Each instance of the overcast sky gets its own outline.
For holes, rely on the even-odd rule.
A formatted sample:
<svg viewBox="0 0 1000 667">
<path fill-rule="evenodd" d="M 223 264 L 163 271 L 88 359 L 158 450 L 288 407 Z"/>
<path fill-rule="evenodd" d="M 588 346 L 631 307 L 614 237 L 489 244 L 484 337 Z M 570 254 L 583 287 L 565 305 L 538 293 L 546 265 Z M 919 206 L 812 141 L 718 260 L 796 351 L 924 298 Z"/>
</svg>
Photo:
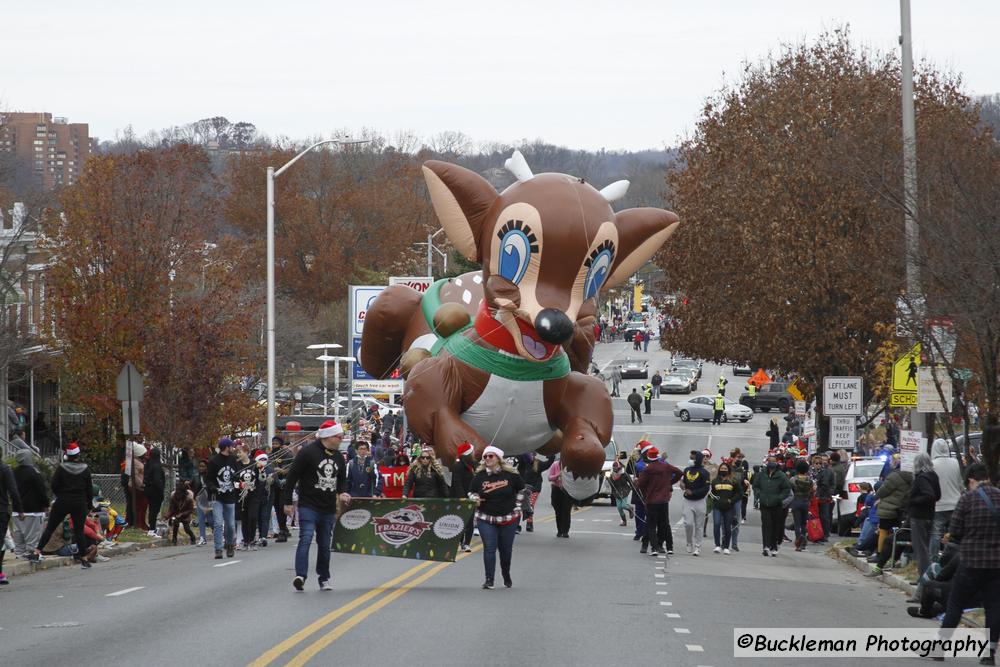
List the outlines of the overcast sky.
<svg viewBox="0 0 1000 667">
<path fill-rule="evenodd" d="M 759 59 L 785 42 L 811 38 L 826 29 L 849 23 L 856 40 L 879 49 L 898 49 L 899 3 L 894 0 L 815 2 L 799 0 L 711 1 L 509 0 L 505 2 L 414 0 L 288 0 L 264 3 L 253 0 L 176 0 L 172 2 L 50 0 L 10 3 L 3 10 L 5 29 L 0 42 L 0 110 L 45 111 L 90 125 L 91 134 L 107 140 L 131 123 L 138 134 L 217 115 L 251 122 L 268 135 L 303 138 L 366 126 L 390 134 L 406 129 L 425 137 L 444 130 L 460 130 L 478 141 L 536 139 L 579 148 L 637 149 L 670 146 L 691 129 L 705 98 L 739 72 L 742 61 Z M 968 93 L 1000 93 L 1000 71 L 996 46 L 1000 17 L 999 0 L 913 0 L 914 56 L 963 73 Z"/>
</svg>

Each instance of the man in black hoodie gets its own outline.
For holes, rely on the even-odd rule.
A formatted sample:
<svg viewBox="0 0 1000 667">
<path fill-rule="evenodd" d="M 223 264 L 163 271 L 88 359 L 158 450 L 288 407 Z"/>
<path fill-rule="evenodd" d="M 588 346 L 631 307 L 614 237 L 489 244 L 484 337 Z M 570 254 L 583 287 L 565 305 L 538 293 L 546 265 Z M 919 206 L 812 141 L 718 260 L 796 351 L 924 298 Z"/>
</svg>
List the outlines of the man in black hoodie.
<svg viewBox="0 0 1000 667">
<path fill-rule="evenodd" d="M 346 461 L 339 450 L 343 437 L 343 427 L 331 419 L 323 423 L 318 431 L 316 440 L 304 446 L 297 454 L 288 473 L 285 489 L 285 514 L 293 516 L 293 491 L 298 490 L 298 508 L 300 529 L 295 558 L 296 575 L 292 585 L 298 592 L 303 590 L 309 567 L 309 551 L 315 534 L 318 549 L 316 569 L 320 591 L 331 591 L 330 578 L 330 555 L 333 526 L 336 515 L 338 497 L 345 504 L 350 503 L 351 496 L 344 491 L 346 487 Z"/>
<path fill-rule="evenodd" d="M 23 514 L 14 520 L 12 527 L 12 533 L 15 545 L 14 552 L 16 556 L 24 556 L 33 553 L 45 524 L 45 513 L 49 506 L 49 500 L 46 482 L 36 466 L 34 453 L 30 450 L 19 450 L 15 455 L 17 465 L 13 474 L 21 500 Z"/>
<path fill-rule="evenodd" d="M 222 559 L 222 551 L 224 545 L 227 557 L 231 558 L 235 556 L 236 525 L 235 516 L 239 490 L 236 485 L 237 479 L 237 462 L 232 454 L 234 441 L 227 437 L 222 437 L 218 444 L 218 453 L 210 459 L 205 478 L 205 484 L 212 504 L 213 532 L 215 559 Z"/>
<path fill-rule="evenodd" d="M 62 523 L 67 516 L 71 518 L 75 544 L 77 548 L 74 558 L 79 561 L 82 569 L 87 569 L 92 566 L 84 557 L 88 547 L 84 533 L 86 517 L 93 500 L 93 488 L 91 474 L 86 464 L 80 461 L 81 448 L 77 442 L 71 442 L 66 449 L 66 460 L 58 465 L 53 475 L 51 487 L 55 500 L 52 507 L 47 524 L 41 535 L 32 560 L 38 560 L 41 554 L 41 547 L 46 544 L 56 529 L 61 529 Z"/>
<path fill-rule="evenodd" d="M 158 535 L 156 529 L 160 511 L 165 495 L 165 475 L 161 460 L 160 450 L 156 447 L 150 447 L 149 459 L 146 461 L 143 472 L 143 491 L 148 503 L 148 515 L 147 524 L 150 528 L 148 535 L 154 537 Z"/>
<path fill-rule="evenodd" d="M 24 517 L 17 485 L 10 467 L 0 460 L 0 541 L 5 537 L 11 516 L 10 510 L 12 506 L 14 511 L 18 513 L 20 519 Z M 4 543 L 0 542 L 0 585 L 6 585 L 8 582 L 3 572 Z"/>
</svg>

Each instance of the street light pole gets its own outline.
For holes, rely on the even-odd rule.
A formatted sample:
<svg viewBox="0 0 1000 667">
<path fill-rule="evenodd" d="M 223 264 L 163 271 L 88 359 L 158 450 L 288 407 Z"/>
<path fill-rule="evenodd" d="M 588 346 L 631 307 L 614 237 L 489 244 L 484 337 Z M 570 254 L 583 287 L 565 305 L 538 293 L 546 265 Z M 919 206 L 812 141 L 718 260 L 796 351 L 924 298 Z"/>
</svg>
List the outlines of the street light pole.
<svg viewBox="0 0 1000 667">
<path fill-rule="evenodd" d="M 276 426 L 275 383 L 275 264 L 274 214 L 275 210 L 274 191 L 274 180 L 305 155 L 317 147 L 328 144 L 357 144 L 368 143 L 368 140 L 346 140 L 344 138 L 319 141 L 307 147 L 277 170 L 270 166 L 266 168 L 267 191 L 267 222 L 266 226 L 267 270 L 266 300 L 267 334 L 267 443 L 271 442 L 275 436 Z"/>
<path fill-rule="evenodd" d="M 324 350 L 323 354 L 316 359 L 323 362 L 323 394 L 324 410 L 323 415 L 328 417 L 328 371 L 327 362 L 336 358 L 328 355 L 327 351 L 331 349 L 339 349 L 343 347 L 339 344 L 314 344 L 307 346 L 307 349 L 314 350 L 320 349 Z"/>
</svg>

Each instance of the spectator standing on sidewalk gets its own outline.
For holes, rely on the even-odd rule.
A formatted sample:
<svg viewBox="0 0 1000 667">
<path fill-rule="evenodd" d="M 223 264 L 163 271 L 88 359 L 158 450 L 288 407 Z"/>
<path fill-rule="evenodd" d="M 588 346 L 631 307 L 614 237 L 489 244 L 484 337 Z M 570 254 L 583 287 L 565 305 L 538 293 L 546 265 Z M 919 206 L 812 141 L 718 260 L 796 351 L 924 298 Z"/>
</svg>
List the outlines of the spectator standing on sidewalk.
<svg viewBox="0 0 1000 667">
<path fill-rule="evenodd" d="M 834 499 L 836 492 L 836 475 L 830 467 L 830 461 L 828 457 L 820 454 L 817 458 L 818 468 L 816 474 L 816 494 L 819 518 L 823 531 L 823 539 L 818 541 L 821 545 L 827 542 L 832 530 Z"/>
<path fill-rule="evenodd" d="M 753 490 L 761 513 L 762 551 L 763 556 L 776 556 L 783 537 L 786 498 L 792 495 L 792 489 L 787 476 L 780 470 L 776 457 L 769 455 L 764 469 L 754 475 L 752 482 Z"/>
<path fill-rule="evenodd" d="M 965 483 L 958 458 L 954 456 L 947 440 L 940 438 L 933 441 L 931 454 L 934 468 L 937 475 L 941 492 L 941 496 L 936 504 L 929 548 L 930 554 L 936 554 L 940 549 L 940 543 L 941 537 L 948 529 L 952 513 L 965 489 Z"/>
<path fill-rule="evenodd" d="M 687 552 L 695 556 L 699 556 L 706 516 L 707 503 L 706 499 L 710 490 L 710 474 L 703 465 L 703 453 L 692 450 L 688 466 L 684 470 L 680 481 L 680 485 L 683 491 L 682 514 L 685 531 Z"/>
<path fill-rule="evenodd" d="M 206 486 L 208 490 L 208 497 L 211 502 L 213 522 L 214 559 L 222 559 L 224 547 L 228 558 L 235 556 L 236 526 L 236 506 L 239 495 L 237 484 L 237 464 L 233 455 L 234 443 L 232 439 L 224 437 L 219 440 L 217 453 L 208 463 L 206 478 Z"/>
<path fill-rule="evenodd" d="M 919 453 L 914 460 L 914 478 L 909 498 L 908 513 L 911 532 L 911 541 L 918 572 L 923 573 L 932 561 L 929 549 L 936 503 L 941 497 L 940 484 L 930 456 L 925 453 Z"/>
<path fill-rule="evenodd" d="M 206 531 L 208 520 L 212 516 L 211 507 L 206 481 L 208 462 L 200 459 L 197 463 L 197 471 L 192 481 L 192 491 L 195 498 L 196 514 L 198 523 L 199 535 L 197 546 L 204 546 L 206 543 Z"/>
<path fill-rule="evenodd" d="M 11 510 L 17 513 L 19 519 L 23 519 L 24 515 L 17 484 L 11 468 L 0 459 L 0 585 L 9 584 L 3 570 L 3 564 L 7 531 L 11 516 Z M 19 450 L 30 452 L 31 450 Z"/>
<path fill-rule="evenodd" d="M 23 514 L 13 519 L 11 530 L 14 543 L 14 553 L 18 558 L 34 553 L 45 524 L 45 513 L 49 506 L 49 498 L 45 481 L 36 466 L 35 456 L 30 450 L 20 450 L 15 455 L 17 466 L 12 473 L 20 496 Z"/>
<path fill-rule="evenodd" d="M 961 619 L 963 610 L 980 598 L 986 614 L 985 624 L 989 629 L 990 655 L 981 659 L 980 664 L 993 665 L 1000 628 L 1000 490 L 991 484 L 986 464 L 978 463 L 969 467 L 967 474 L 968 492 L 961 497 L 954 510 L 949 527 L 949 535 L 960 543 L 960 564 L 955 575 L 941 628 L 956 628 Z"/>
<path fill-rule="evenodd" d="M 309 551 L 315 535 L 317 545 L 316 571 L 318 578 L 318 583 L 320 591 L 333 591 L 330 581 L 330 563 L 331 541 L 338 499 L 346 505 L 350 503 L 351 497 L 346 491 L 346 460 L 339 450 L 344 432 L 341 425 L 331 419 L 322 424 L 316 435 L 316 439 L 301 448 L 297 454 L 288 473 L 285 489 L 285 514 L 291 517 L 294 513 L 293 494 L 298 492 L 299 541 L 296 549 L 293 587 L 298 591 L 303 591 L 309 568 Z"/>
<path fill-rule="evenodd" d="M 39 539 L 39 547 L 34 554 L 34 561 L 41 556 L 40 547 L 46 544 L 55 530 L 60 529 L 65 518 L 69 516 L 72 520 L 73 534 L 77 549 L 74 558 L 80 562 L 81 568 L 86 569 L 91 567 L 90 563 L 83 558 L 88 548 L 84 533 L 85 521 L 93 500 L 93 486 L 91 474 L 86 464 L 81 461 L 81 449 L 78 442 L 70 442 L 65 452 L 67 458 L 56 467 L 50 486 L 55 499 L 50 512 L 47 524 Z"/>
<path fill-rule="evenodd" d="M 149 536 L 154 537 L 158 535 L 156 531 L 158 519 L 164 498 L 166 482 L 159 448 L 151 446 L 148 459 L 145 465 L 143 475 L 143 491 L 148 504 L 148 517 L 147 522 L 149 529 Z"/>
<path fill-rule="evenodd" d="M 885 564 L 894 557 L 892 536 L 894 530 L 900 526 L 903 512 L 909 504 L 909 497 L 913 481 L 913 472 L 900 470 L 900 458 L 898 454 L 894 454 L 889 460 L 892 471 L 878 489 L 876 494 L 879 500 L 876 507 L 876 511 L 879 521 L 879 549 L 876 560 L 871 572 L 866 576 L 875 577 L 880 575 Z"/>
<path fill-rule="evenodd" d="M 147 511 L 148 505 L 144 491 L 144 480 L 145 458 L 147 454 L 147 448 L 139 443 L 133 443 L 133 454 L 126 462 L 131 465 L 128 494 L 133 503 L 131 525 L 146 532 L 150 529 L 147 523 Z"/>
</svg>

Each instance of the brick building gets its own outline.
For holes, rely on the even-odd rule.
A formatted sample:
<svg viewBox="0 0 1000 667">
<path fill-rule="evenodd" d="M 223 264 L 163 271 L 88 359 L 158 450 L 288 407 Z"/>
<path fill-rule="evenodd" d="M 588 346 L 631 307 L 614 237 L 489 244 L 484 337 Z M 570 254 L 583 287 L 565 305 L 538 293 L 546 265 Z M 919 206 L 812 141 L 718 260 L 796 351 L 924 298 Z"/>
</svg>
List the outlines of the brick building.
<svg viewBox="0 0 1000 667">
<path fill-rule="evenodd" d="M 65 118 L 55 117 L 48 113 L 9 112 L 0 115 L 0 151 L 15 160 L 17 167 L 22 174 L 28 174 L 45 190 L 74 183 L 81 173 L 86 159 L 96 151 L 96 140 L 89 137 L 89 126 L 85 123 L 68 123 Z"/>
</svg>

